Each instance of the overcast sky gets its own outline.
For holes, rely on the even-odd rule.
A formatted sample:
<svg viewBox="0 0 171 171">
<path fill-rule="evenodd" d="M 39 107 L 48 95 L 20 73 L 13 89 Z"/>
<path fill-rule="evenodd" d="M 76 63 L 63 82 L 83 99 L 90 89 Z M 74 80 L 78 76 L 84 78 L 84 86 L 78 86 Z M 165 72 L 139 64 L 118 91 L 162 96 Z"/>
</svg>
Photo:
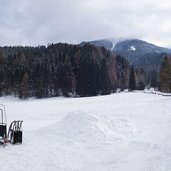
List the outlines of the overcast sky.
<svg viewBox="0 0 171 171">
<path fill-rule="evenodd" d="M 116 39 L 123 38 L 139 38 L 161 46 L 169 47 L 171 48 L 171 0 L 0 0 L 0 46 L 11 45 L 46 45 L 49 43 L 63 42 L 74 43 L 79 43 L 84 41 L 107 38 L 112 38 Z"/>
</svg>

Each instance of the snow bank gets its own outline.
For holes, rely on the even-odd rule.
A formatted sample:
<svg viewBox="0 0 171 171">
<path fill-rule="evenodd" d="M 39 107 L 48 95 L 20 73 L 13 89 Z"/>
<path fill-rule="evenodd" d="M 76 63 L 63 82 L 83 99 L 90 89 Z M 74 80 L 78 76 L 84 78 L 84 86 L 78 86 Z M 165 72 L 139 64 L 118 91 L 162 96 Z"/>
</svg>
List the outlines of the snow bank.
<svg viewBox="0 0 171 171">
<path fill-rule="evenodd" d="M 146 89 L 145 88 L 144 93 L 151 94 L 153 94 L 165 96 L 171 96 L 171 93 L 166 93 L 158 91 L 153 88 L 149 88 L 151 89 Z"/>
</svg>

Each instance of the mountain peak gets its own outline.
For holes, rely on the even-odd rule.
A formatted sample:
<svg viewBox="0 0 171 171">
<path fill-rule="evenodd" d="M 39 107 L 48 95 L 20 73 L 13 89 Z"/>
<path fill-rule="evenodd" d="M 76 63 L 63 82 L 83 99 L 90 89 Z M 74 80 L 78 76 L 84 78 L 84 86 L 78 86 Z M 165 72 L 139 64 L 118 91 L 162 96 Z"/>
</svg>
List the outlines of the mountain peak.
<svg viewBox="0 0 171 171">
<path fill-rule="evenodd" d="M 87 43 L 100 47 L 104 47 L 108 50 L 111 50 L 111 52 L 114 48 L 117 42 L 115 39 L 110 38 L 108 39 L 104 39 L 96 40 L 85 42 L 85 41 L 80 43 L 80 45 L 83 45 Z"/>
<path fill-rule="evenodd" d="M 123 39 L 117 40 L 113 38 L 108 38 L 110 39 L 105 39 L 95 40 L 87 42 L 82 42 L 81 44 L 89 43 L 94 45 L 97 46 L 102 46 L 106 48 L 106 49 L 117 53 L 123 51 L 127 51 L 128 53 L 135 52 L 135 51 L 140 52 L 144 54 L 155 53 L 171 53 L 171 49 L 160 47 L 155 45 L 151 43 L 149 43 L 143 40 L 135 39 Z"/>
<path fill-rule="evenodd" d="M 110 39 L 106 39 L 96 40 L 88 42 L 83 42 L 92 44 L 96 46 L 102 46 L 111 51 L 124 57 L 132 64 L 138 67 L 142 67 L 150 65 L 154 65 L 155 62 L 158 61 L 157 63 L 160 65 L 163 54 L 171 54 L 171 49 L 166 48 L 157 46 L 151 43 L 149 43 L 143 40 L 135 39 L 122 39 L 118 40 L 109 38 Z"/>
</svg>

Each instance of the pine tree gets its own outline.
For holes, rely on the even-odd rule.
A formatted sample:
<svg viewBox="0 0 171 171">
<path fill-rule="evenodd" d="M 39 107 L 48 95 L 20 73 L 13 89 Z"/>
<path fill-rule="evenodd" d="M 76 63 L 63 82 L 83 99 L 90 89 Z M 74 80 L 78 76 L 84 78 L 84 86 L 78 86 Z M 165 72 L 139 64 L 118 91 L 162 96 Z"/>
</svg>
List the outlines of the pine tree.
<svg viewBox="0 0 171 171">
<path fill-rule="evenodd" d="M 166 92 L 170 93 L 168 92 L 171 92 L 171 64 L 169 59 L 166 55 L 166 57 L 164 57 L 163 63 L 162 63 L 159 75 L 159 87 L 160 91 Z"/>
<path fill-rule="evenodd" d="M 29 78 L 27 73 L 25 73 L 22 79 L 22 81 L 20 85 L 19 92 L 19 98 L 20 98 L 24 99 L 28 97 L 29 92 L 28 91 L 28 84 L 29 80 L 28 82 Z"/>
<path fill-rule="evenodd" d="M 110 80 L 107 66 L 107 62 L 106 58 L 102 60 L 101 75 L 101 92 L 102 90 L 101 94 L 104 95 L 110 94 L 112 89 Z"/>
<path fill-rule="evenodd" d="M 154 69 L 151 73 L 151 87 L 155 87 L 154 88 L 158 87 L 157 73 Z"/>
<path fill-rule="evenodd" d="M 129 90 L 132 91 L 136 89 L 136 84 L 135 80 L 134 69 L 132 65 L 131 69 L 129 81 Z"/>
</svg>

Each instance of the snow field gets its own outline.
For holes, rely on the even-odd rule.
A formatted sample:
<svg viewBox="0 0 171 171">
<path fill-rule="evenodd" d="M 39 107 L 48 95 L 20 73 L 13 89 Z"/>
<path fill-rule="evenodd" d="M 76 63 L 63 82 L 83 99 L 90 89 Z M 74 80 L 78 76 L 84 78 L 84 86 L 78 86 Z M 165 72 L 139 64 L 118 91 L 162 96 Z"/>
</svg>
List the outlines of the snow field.
<svg viewBox="0 0 171 171">
<path fill-rule="evenodd" d="M 107 96 L 103 96 L 86 98 L 54 98 L 39 100 L 31 99 L 27 101 L 23 101 L 9 97 L 0 98 L 0 103 L 6 104 L 8 124 L 14 120 L 24 120 L 24 137 L 22 145 L 9 145 L 5 148 L 0 148 L 0 153 L 2 157 L 0 163 L 2 171 L 7 171 L 12 168 L 15 171 L 49 171 L 53 170 L 62 171 L 170 171 L 171 169 L 171 106 L 171 97 L 167 97 L 151 94 L 145 94 L 141 92 L 133 93 L 119 93 Z"/>
</svg>

